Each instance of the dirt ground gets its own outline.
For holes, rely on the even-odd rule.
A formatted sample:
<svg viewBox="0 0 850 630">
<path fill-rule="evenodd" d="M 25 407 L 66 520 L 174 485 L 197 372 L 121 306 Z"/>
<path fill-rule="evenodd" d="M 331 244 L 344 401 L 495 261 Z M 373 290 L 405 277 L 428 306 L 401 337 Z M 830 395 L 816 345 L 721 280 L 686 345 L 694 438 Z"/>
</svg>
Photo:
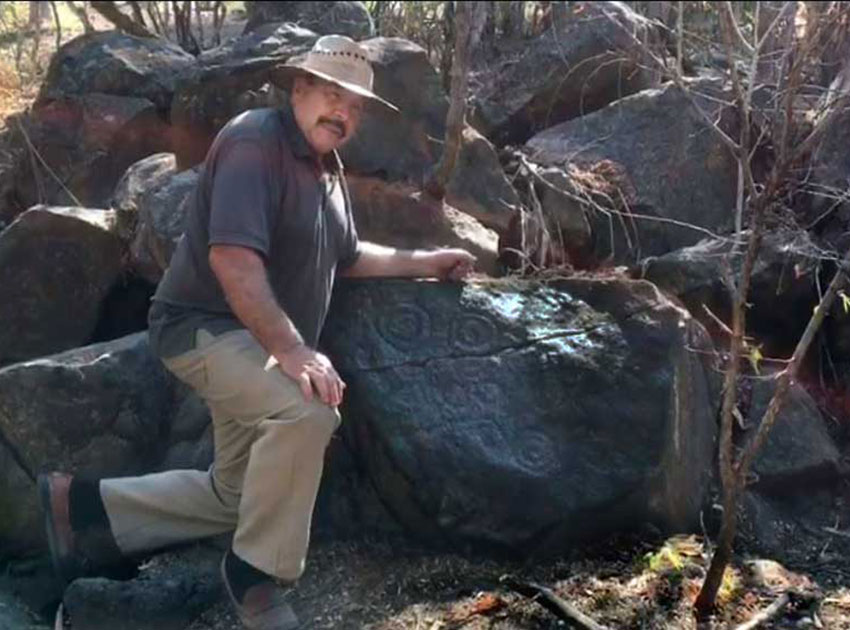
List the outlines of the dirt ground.
<svg viewBox="0 0 850 630">
<path fill-rule="evenodd" d="M 578 551 L 559 561 L 508 561 L 452 554 L 437 554 L 386 543 L 329 543 L 313 548 L 306 573 L 293 594 L 293 603 L 306 628 L 385 630 L 475 630 L 556 629 L 570 626 L 535 601 L 513 591 L 501 582 L 505 578 L 544 585 L 598 623 L 612 629 L 697 629 L 691 609 L 707 564 L 704 548 L 697 537 L 678 537 L 652 544 L 633 540 L 617 540 Z M 743 562 L 730 570 L 721 590 L 722 609 L 713 628 L 734 628 L 777 599 L 786 589 L 793 594 L 783 613 L 763 628 L 810 628 L 850 629 L 850 573 L 843 548 L 810 567 L 812 574 L 794 573 L 773 562 Z M 240 626 L 224 601 L 199 617 L 187 630 L 240 630 Z"/>
</svg>

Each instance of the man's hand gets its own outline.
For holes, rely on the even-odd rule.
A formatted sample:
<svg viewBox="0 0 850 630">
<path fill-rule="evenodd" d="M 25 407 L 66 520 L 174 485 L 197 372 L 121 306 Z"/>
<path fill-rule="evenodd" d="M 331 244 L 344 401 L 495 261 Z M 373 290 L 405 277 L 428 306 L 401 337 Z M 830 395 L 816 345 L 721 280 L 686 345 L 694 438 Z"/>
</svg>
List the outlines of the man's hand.
<svg viewBox="0 0 850 630">
<path fill-rule="evenodd" d="M 285 352 L 270 358 L 266 370 L 273 368 L 276 363 L 284 373 L 296 381 L 304 394 L 306 400 L 312 400 L 314 387 L 323 403 L 335 408 L 341 404 L 346 385 L 334 368 L 330 360 L 324 355 L 302 344 L 298 344 Z"/>
<path fill-rule="evenodd" d="M 469 275 L 473 270 L 476 259 L 473 255 L 466 251 L 461 249 L 444 249 L 428 252 L 426 262 L 429 268 L 429 274 L 441 279 L 457 281 L 462 279 Z"/>
</svg>

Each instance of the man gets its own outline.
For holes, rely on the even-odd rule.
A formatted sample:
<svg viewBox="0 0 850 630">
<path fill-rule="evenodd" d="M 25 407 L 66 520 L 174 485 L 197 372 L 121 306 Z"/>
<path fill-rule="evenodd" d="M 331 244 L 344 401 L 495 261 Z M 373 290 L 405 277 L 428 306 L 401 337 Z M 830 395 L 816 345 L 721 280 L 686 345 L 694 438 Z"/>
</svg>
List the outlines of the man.
<svg viewBox="0 0 850 630">
<path fill-rule="evenodd" d="M 214 463 L 208 472 L 185 470 L 92 482 L 57 473 L 38 479 L 52 555 L 61 579 L 68 580 L 118 557 L 235 529 L 232 545 L 221 561 L 225 587 L 246 628 L 281 630 L 299 625 L 281 586 L 291 584 L 303 573 L 313 507 L 321 476 L 325 449 L 339 422 L 338 408 L 346 386 L 328 358 L 315 350 L 336 274 L 355 277 L 390 276 L 428 276 L 458 279 L 470 271 L 474 258 L 463 250 L 400 251 L 358 241 L 337 149 L 353 136 L 368 103 L 396 109 L 372 92 L 372 69 L 361 46 L 343 36 L 320 37 L 312 51 L 281 68 L 281 78 L 292 81 L 290 104 L 280 109 L 253 110 L 236 117 L 219 133 L 209 152 L 187 216 L 187 228 L 153 300 L 150 316 L 150 345 L 171 372 L 194 388 L 211 409 L 215 446 Z"/>
</svg>

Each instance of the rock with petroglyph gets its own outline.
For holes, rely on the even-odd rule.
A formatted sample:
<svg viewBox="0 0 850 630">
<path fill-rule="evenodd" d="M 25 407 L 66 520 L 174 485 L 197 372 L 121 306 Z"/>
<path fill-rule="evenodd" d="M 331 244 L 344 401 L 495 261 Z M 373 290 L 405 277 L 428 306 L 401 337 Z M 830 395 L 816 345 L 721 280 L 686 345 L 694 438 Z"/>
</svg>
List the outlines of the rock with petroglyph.
<svg viewBox="0 0 850 630">
<path fill-rule="evenodd" d="M 652 522 L 676 532 L 696 526 L 711 473 L 715 424 L 703 352 L 710 347 L 703 327 L 646 282 L 615 279 L 566 279 L 544 284 L 506 282 L 482 284 L 382 281 L 348 282 L 338 290 L 322 342 L 349 385 L 344 435 L 387 508 L 410 530 L 439 541 L 471 541 L 523 550 L 540 544 L 553 551 L 581 538 L 600 536 Z"/>
</svg>

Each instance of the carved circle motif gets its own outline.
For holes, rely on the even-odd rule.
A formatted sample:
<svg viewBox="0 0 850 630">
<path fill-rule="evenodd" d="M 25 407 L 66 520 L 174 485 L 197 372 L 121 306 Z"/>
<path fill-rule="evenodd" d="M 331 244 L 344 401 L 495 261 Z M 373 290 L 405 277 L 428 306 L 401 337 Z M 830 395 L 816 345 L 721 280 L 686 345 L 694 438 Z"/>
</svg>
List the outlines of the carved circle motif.
<svg viewBox="0 0 850 630">
<path fill-rule="evenodd" d="M 378 333 L 383 340 L 400 350 L 411 350 L 428 340 L 431 335 L 431 324 L 430 317 L 424 309 L 414 304 L 404 304 L 396 307 L 378 318 Z"/>
<path fill-rule="evenodd" d="M 554 452 L 550 440 L 544 433 L 530 431 L 521 433 L 521 439 L 518 444 L 516 455 L 516 462 L 521 468 L 539 473 L 548 468 L 553 460 Z"/>
<path fill-rule="evenodd" d="M 491 347 L 498 334 L 494 322 L 486 316 L 468 314 L 460 317 L 452 322 L 450 336 L 452 346 L 463 352 L 479 352 Z"/>
</svg>

